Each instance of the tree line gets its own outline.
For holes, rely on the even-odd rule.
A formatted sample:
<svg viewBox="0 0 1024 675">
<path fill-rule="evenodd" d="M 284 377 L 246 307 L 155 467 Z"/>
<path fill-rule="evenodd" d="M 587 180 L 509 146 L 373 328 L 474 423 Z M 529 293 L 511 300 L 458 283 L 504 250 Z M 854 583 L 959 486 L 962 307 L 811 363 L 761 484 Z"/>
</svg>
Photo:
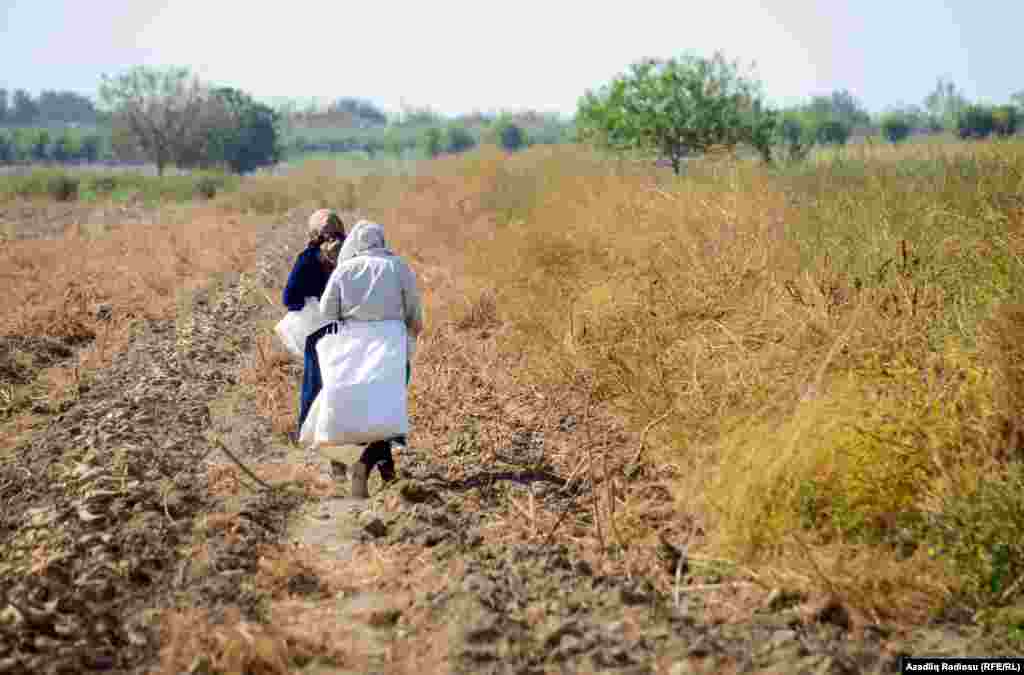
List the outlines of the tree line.
<svg viewBox="0 0 1024 675">
<path fill-rule="evenodd" d="M 568 125 L 557 116 L 534 112 L 486 115 L 479 112 L 448 119 L 427 107 L 403 106 L 399 114 L 389 115 L 368 100 L 342 96 L 325 106 L 288 101 L 272 107 L 258 102 L 241 90 L 202 82 L 186 68 L 157 68 L 138 66 L 116 77 L 102 77 L 97 104 L 73 92 L 44 91 L 35 98 L 22 89 L 10 96 L 0 89 L 0 144 L 0 162 L 65 161 L 95 161 L 100 158 L 152 162 L 161 174 L 169 164 L 184 168 L 224 168 L 241 174 L 278 161 L 285 154 L 362 151 L 371 156 L 381 153 L 405 156 L 411 152 L 427 157 L 464 152 L 487 140 L 512 151 L 536 143 L 554 143 L 569 140 Z M 78 125 L 93 125 L 93 129 L 76 129 Z"/>
<path fill-rule="evenodd" d="M 8 130 L 0 130 L 0 163 L 54 161 L 59 162 L 74 161 L 95 162 L 101 158 L 109 156 L 109 142 L 98 133 L 84 133 L 80 130 L 67 128 L 54 132 L 47 128 L 18 127 Z"/>
<path fill-rule="evenodd" d="M 280 106 L 288 131 L 284 149 L 289 153 L 300 154 L 312 152 L 362 152 L 372 157 L 378 154 L 388 154 L 403 157 L 411 154 L 427 157 L 464 152 L 483 142 L 494 143 L 508 150 L 515 150 L 532 145 L 567 142 L 572 139 L 572 124 L 556 114 L 533 111 L 490 113 L 473 112 L 449 118 L 426 107 L 403 106 L 399 113 L 388 115 L 368 102 L 352 98 L 341 98 L 325 107 L 311 104 L 304 108 L 294 103 Z"/>
<path fill-rule="evenodd" d="M 53 124 L 74 124 L 95 125 L 101 117 L 91 99 L 71 91 L 43 90 L 36 98 L 24 89 L 9 90 L 5 88 L 0 88 L 0 125 L 23 126 L 45 126 Z"/>
<path fill-rule="evenodd" d="M 777 110 L 766 104 L 761 82 L 741 69 L 740 65 L 719 52 L 708 58 L 692 55 L 669 59 L 645 59 L 637 62 L 602 88 L 587 90 L 577 103 L 577 139 L 611 151 L 654 155 L 669 161 L 677 174 L 687 158 L 720 150 L 733 151 L 742 146 L 753 149 L 767 162 L 804 159 L 815 146 L 845 145 L 853 135 L 879 135 L 896 144 L 916 133 L 952 132 L 964 140 L 1017 134 L 1024 116 L 1024 91 L 1013 95 L 1006 105 L 971 104 L 950 79 L 941 77 L 921 105 L 890 109 L 875 119 L 848 90 L 838 90 L 827 96 L 815 96 L 808 103 Z"/>
<path fill-rule="evenodd" d="M 417 139 L 417 146 L 426 157 L 434 158 L 442 154 L 455 154 L 472 148 L 480 142 L 490 143 L 510 152 L 517 151 L 531 145 L 560 143 L 572 140 L 571 127 L 554 116 L 541 117 L 541 123 L 531 128 L 522 119 L 531 119 L 537 113 L 525 113 L 521 115 L 504 113 L 493 116 L 479 116 L 476 126 L 477 134 L 470 133 L 468 125 L 458 119 L 446 125 L 436 124 L 427 127 Z"/>
<path fill-rule="evenodd" d="M 313 104 L 303 107 L 293 102 L 270 107 L 238 89 L 202 82 L 186 68 L 135 67 L 116 77 L 103 77 L 98 105 L 76 93 L 45 90 L 36 98 L 22 89 L 0 93 L 0 144 L 0 161 L 94 161 L 101 156 L 153 162 L 161 174 L 168 164 L 186 168 L 222 168 L 241 174 L 276 162 L 286 153 L 359 151 L 403 156 L 412 151 L 427 157 L 464 152 L 485 141 L 512 151 L 538 143 L 587 142 L 612 150 L 652 154 L 668 161 L 678 173 L 685 158 L 746 145 L 767 161 L 803 159 L 815 147 L 846 144 L 854 136 L 880 136 L 896 144 L 915 134 L 951 132 L 966 140 L 1015 134 L 1023 126 L 1024 90 L 1003 105 L 972 104 L 949 78 L 940 78 L 921 104 L 892 108 L 875 117 L 847 90 L 839 90 L 790 108 L 776 109 L 766 103 L 761 83 L 719 52 L 710 57 L 687 56 L 669 59 L 642 59 L 602 88 L 585 91 L 572 121 L 541 113 L 470 114 L 448 119 L 427 108 L 403 107 L 399 115 L 389 115 L 367 100 L 344 96 L 324 107 Z M 109 133 L 66 128 L 93 123 Z M 56 124 L 64 129 L 44 128 Z"/>
<path fill-rule="evenodd" d="M 323 107 L 314 101 L 304 105 L 296 101 L 290 101 L 280 104 L 277 108 L 277 112 L 294 123 L 308 128 L 325 127 L 337 127 L 370 128 L 388 125 L 389 119 L 387 114 L 371 102 L 357 97 L 340 97 Z"/>
</svg>

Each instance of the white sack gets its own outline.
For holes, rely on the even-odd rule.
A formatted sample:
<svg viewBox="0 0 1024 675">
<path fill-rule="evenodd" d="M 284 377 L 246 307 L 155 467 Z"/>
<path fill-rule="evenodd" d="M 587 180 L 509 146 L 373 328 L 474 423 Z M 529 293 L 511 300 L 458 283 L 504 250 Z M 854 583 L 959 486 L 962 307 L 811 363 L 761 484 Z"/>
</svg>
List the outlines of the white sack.
<svg viewBox="0 0 1024 675">
<path fill-rule="evenodd" d="M 406 382 L 407 344 L 406 328 L 403 321 L 351 321 L 341 324 L 338 333 L 325 335 L 316 343 L 323 386 L 313 403 L 300 432 L 300 442 L 306 444 L 364 444 L 408 434 L 409 429 Z"/>
<path fill-rule="evenodd" d="M 312 296 L 306 298 L 304 308 L 300 311 L 289 311 L 281 321 L 276 325 L 275 330 L 286 349 L 292 354 L 300 359 L 304 358 L 306 339 L 309 335 L 330 322 L 322 316 L 318 299 Z"/>
</svg>

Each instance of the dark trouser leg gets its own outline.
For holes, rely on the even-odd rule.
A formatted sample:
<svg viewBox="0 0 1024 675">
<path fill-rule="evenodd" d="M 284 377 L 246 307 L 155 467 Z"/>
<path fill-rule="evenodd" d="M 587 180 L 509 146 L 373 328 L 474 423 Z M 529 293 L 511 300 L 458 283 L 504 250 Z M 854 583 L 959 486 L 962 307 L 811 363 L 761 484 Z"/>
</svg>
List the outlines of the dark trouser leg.
<svg viewBox="0 0 1024 675">
<path fill-rule="evenodd" d="M 391 448 L 392 448 L 392 440 L 387 440 L 382 448 L 381 453 L 383 457 L 377 465 L 382 479 L 385 483 L 390 482 L 395 479 L 395 466 Z"/>
<path fill-rule="evenodd" d="M 367 481 L 374 466 L 380 462 L 387 459 L 390 453 L 390 444 L 386 441 L 378 441 L 369 444 L 365 447 L 359 460 L 353 465 L 352 478 L 352 496 L 358 498 L 368 498 L 369 494 L 367 487 Z"/>
<path fill-rule="evenodd" d="M 326 334 L 326 327 L 311 334 L 307 339 L 304 352 L 304 360 L 303 379 L 300 397 L 300 410 L 297 433 L 301 433 L 302 426 L 316 397 L 322 388 L 322 376 L 316 350 L 317 341 Z"/>
<path fill-rule="evenodd" d="M 373 442 L 366 446 L 359 461 L 367 466 L 368 473 L 374 468 L 372 467 L 377 466 L 381 474 L 382 479 L 386 482 L 390 482 L 395 476 L 393 455 L 391 449 L 391 439 Z"/>
<path fill-rule="evenodd" d="M 300 409 L 296 432 L 301 434 L 301 429 L 306 417 L 320 387 L 319 376 L 319 370 L 317 366 L 315 355 L 310 359 L 310 352 L 308 349 L 305 354 L 304 363 L 303 378 L 300 393 Z"/>
<path fill-rule="evenodd" d="M 363 463 L 370 469 L 382 462 L 393 462 L 390 440 L 378 441 L 368 444 L 364 449 L 359 461 Z"/>
<path fill-rule="evenodd" d="M 353 486 L 352 493 L 354 497 L 365 498 L 369 495 L 366 482 L 374 466 L 391 459 L 389 441 L 378 441 L 368 444 L 364 449 L 359 460 L 353 467 Z"/>
</svg>

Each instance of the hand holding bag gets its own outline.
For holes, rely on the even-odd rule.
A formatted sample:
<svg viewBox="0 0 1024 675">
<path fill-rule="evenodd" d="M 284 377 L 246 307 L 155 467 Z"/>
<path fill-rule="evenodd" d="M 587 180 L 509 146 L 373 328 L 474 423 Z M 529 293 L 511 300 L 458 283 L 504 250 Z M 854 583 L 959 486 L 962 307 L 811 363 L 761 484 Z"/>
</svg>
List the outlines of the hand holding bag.
<svg viewBox="0 0 1024 675">
<path fill-rule="evenodd" d="M 275 331 L 282 343 L 289 352 L 300 360 L 304 358 L 306 338 L 311 334 L 330 322 L 323 319 L 319 306 L 319 300 L 314 297 L 307 297 L 305 307 L 300 311 L 289 311 L 281 321 L 275 326 Z"/>
</svg>

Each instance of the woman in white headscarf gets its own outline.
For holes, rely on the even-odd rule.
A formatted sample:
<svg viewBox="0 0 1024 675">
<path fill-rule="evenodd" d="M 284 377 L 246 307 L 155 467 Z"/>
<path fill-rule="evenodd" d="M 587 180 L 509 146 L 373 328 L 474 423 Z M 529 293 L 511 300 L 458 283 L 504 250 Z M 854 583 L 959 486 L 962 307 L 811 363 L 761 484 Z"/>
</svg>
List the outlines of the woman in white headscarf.
<svg viewBox="0 0 1024 675">
<path fill-rule="evenodd" d="M 348 234 L 338 256 L 337 264 L 321 297 L 320 306 L 324 319 L 340 321 L 342 334 L 355 345 L 379 344 L 387 346 L 383 351 L 372 345 L 368 348 L 376 354 L 385 354 L 388 359 L 402 358 L 405 362 L 400 364 L 375 361 L 377 368 L 389 370 L 393 367 L 404 367 L 405 383 L 407 387 L 411 373 L 411 360 L 416 341 L 423 328 L 423 311 L 415 275 L 410 266 L 388 248 L 382 225 L 364 220 L 357 223 Z M 367 445 L 352 472 L 352 497 L 368 498 L 367 479 L 374 466 L 378 465 L 384 481 L 393 480 L 395 472 L 391 449 L 392 441 L 405 446 L 404 435 L 374 440 Z M 368 377 L 358 373 L 358 365 L 351 364 L 352 357 L 347 357 L 343 368 L 348 374 L 332 373 L 330 365 L 325 363 L 324 389 L 330 391 L 332 379 L 356 377 L 364 381 Z M 395 348 L 394 338 L 402 336 L 402 344 Z M 350 354 L 358 353 L 358 347 L 354 347 Z M 324 402 L 330 404 L 330 395 Z"/>
</svg>

